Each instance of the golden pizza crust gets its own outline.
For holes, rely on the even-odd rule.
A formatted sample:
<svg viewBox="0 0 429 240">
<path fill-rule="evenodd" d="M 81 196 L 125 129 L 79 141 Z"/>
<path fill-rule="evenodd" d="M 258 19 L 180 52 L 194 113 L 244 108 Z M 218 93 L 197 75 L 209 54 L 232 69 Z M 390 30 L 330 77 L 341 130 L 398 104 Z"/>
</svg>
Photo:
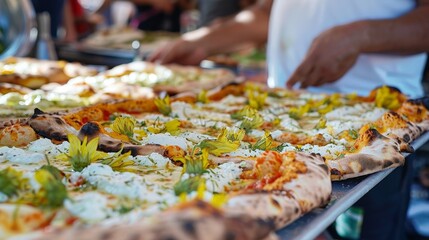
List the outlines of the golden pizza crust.
<svg viewBox="0 0 429 240">
<path fill-rule="evenodd" d="M 385 169 L 397 167 L 403 164 L 406 158 L 401 154 L 399 143 L 394 139 L 383 136 L 374 129 L 368 129 L 365 133 L 360 135 L 356 142 L 354 151 L 346 153 L 343 157 L 333 160 L 327 160 L 326 163 L 331 170 L 331 174 L 332 180 L 340 180 L 352 178 L 377 172 Z"/>
<path fill-rule="evenodd" d="M 18 123 L 19 124 L 14 124 L 10 126 L 8 126 L 0 130 L 0 146 L 7 146 L 22 147 L 26 146 L 33 141 L 34 141 L 39 138 L 35 131 L 31 127 L 27 125 L 23 125 Z"/>
<path fill-rule="evenodd" d="M 0 82 L 5 82 L 15 84 L 34 89 L 39 88 L 45 84 L 54 82 L 63 84 L 73 77 L 82 76 L 90 76 L 96 74 L 95 70 L 84 66 L 78 63 L 70 63 L 62 61 L 57 61 L 41 60 L 29 58 L 20 58 L 12 57 L 0 62 Z"/>
<path fill-rule="evenodd" d="M 166 239 L 202 239 L 213 240 L 234 238 L 235 239 L 265 239 L 272 236 L 274 229 L 274 223 L 270 220 L 262 220 L 258 218 L 254 218 L 246 214 L 241 215 L 233 214 L 216 209 L 203 201 L 196 200 L 191 202 L 169 209 L 162 213 L 153 217 L 146 221 L 141 221 L 129 224 L 123 224 L 112 226 L 105 226 L 97 225 L 89 227 L 75 227 L 70 229 L 48 232 L 38 239 L 42 239 L 46 240 L 55 239 L 69 240 L 78 238 L 83 240 L 98 239 L 133 239 L 137 240 Z"/>
<path fill-rule="evenodd" d="M 277 228 L 281 228 L 293 221 L 303 214 L 317 207 L 328 203 L 332 189 L 330 177 L 330 172 L 325 164 L 323 159 L 320 155 L 303 153 L 287 152 L 281 154 L 276 152 L 266 152 L 258 158 L 257 162 L 252 170 L 243 172 L 242 177 L 247 178 L 257 177 L 258 181 L 249 183 L 245 190 L 235 192 L 230 192 L 231 196 L 225 207 L 226 211 L 237 214 L 249 214 L 255 218 L 270 219 L 274 220 Z"/>
</svg>

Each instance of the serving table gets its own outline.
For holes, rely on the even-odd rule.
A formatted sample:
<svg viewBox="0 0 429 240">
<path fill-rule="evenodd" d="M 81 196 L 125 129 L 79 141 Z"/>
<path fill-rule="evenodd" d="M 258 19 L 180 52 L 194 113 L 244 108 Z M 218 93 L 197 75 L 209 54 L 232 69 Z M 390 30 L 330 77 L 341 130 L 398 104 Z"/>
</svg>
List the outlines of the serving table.
<svg viewBox="0 0 429 240">
<path fill-rule="evenodd" d="M 329 204 L 323 208 L 317 208 L 301 217 L 286 227 L 277 231 L 277 233 L 280 239 L 292 239 L 301 240 L 314 239 L 319 235 L 330 225 L 335 221 L 338 216 L 349 208 L 380 182 L 395 169 L 388 169 L 367 176 L 340 181 L 336 181 L 332 183 L 332 191 L 331 200 Z M 412 143 L 413 148 L 417 150 L 429 140 L 429 132 L 426 132 Z M 409 156 L 407 152 L 404 156 Z"/>
</svg>

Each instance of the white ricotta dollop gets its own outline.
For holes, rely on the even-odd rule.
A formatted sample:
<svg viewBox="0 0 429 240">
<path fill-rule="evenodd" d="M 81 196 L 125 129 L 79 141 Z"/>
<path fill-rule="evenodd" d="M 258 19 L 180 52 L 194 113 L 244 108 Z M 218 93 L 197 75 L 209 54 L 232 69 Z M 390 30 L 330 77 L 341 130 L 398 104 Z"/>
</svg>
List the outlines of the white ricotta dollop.
<svg viewBox="0 0 429 240">
<path fill-rule="evenodd" d="M 165 146 L 169 146 L 174 145 L 178 146 L 184 150 L 186 150 L 190 144 L 185 138 L 177 136 L 173 136 L 168 133 L 162 133 L 160 134 L 154 134 L 148 135 L 146 139 L 145 138 L 144 143 L 153 144 L 157 144 Z"/>
<path fill-rule="evenodd" d="M 294 131 L 300 131 L 301 129 L 301 128 L 298 122 L 294 119 L 289 116 L 289 115 L 286 114 L 284 115 L 279 116 L 280 120 L 281 120 L 280 125 L 282 127 L 287 130 Z"/>
<path fill-rule="evenodd" d="M 242 156 L 245 157 L 257 157 L 261 155 L 261 154 L 265 151 L 257 149 L 254 150 L 250 149 L 246 149 L 240 148 L 232 152 L 223 155 L 227 156 L 236 157 Z"/>
<path fill-rule="evenodd" d="M 212 192 L 218 192 L 216 193 L 224 192 L 225 188 L 225 186 L 229 185 L 233 180 L 238 180 L 242 172 L 242 170 L 239 166 L 239 164 L 231 162 L 229 162 L 220 165 L 206 173 L 203 174 L 203 177 L 207 179 L 206 182 L 206 187 L 207 191 Z"/>
<path fill-rule="evenodd" d="M 148 179 L 133 173 L 127 172 L 114 172 L 110 167 L 110 166 L 97 163 L 94 163 L 82 170 L 81 174 L 87 182 L 101 191 L 107 193 L 120 197 L 124 197 L 132 199 L 137 199 L 149 202 L 162 202 L 168 205 L 173 204 L 176 200 L 173 190 L 163 188 Z"/>
<path fill-rule="evenodd" d="M 208 119 L 212 120 L 228 122 L 231 121 L 230 114 L 220 113 L 218 112 L 208 111 L 196 109 L 191 105 L 187 103 L 181 102 L 174 102 L 171 104 L 172 112 L 172 116 L 176 116 L 180 119 L 191 119 L 195 118 Z"/>
<path fill-rule="evenodd" d="M 65 141 L 58 145 L 52 143 L 50 139 L 42 138 L 31 142 L 27 148 L 29 151 L 41 153 L 46 154 L 50 156 L 56 156 L 62 153 L 67 152 L 70 146 L 69 142 Z"/>
<path fill-rule="evenodd" d="M 178 136 L 184 138 L 192 142 L 197 143 L 198 143 L 204 140 L 209 139 L 215 139 L 215 138 L 209 135 L 203 134 L 200 133 L 187 131 L 187 132 L 182 133 Z"/>
<path fill-rule="evenodd" d="M 166 164 L 170 162 L 170 159 L 167 158 L 163 156 L 158 153 L 151 153 L 150 155 L 146 156 L 142 156 L 140 155 L 133 157 L 133 160 L 139 164 L 143 166 L 153 167 L 154 166 L 161 168 L 166 166 Z"/>
<path fill-rule="evenodd" d="M 346 121 L 334 120 L 326 123 L 326 125 L 332 127 L 333 135 L 336 135 L 346 130 L 355 129 L 353 130 L 359 131 L 359 130 L 365 123 L 366 122 L 358 121 Z"/>
<path fill-rule="evenodd" d="M 317 153 L 324 157 L 331 159 L 334 159 L 338 157 L 340 153 L 344 151 L 345 149 L 346 148 L 342 145 L 328 144 L 324 146 L 320 146 L 316 145 L 306 144 L 301 147 L 301 149 L 303 152 L 312 153 Z"/>
<path fill-rule="evenodd" d="M 7 147 L 0 147 L 0 162 L 9 161 L 13 163 L 22 164 L 33 164 L 40 163 L 45 160 L 45 156 L 44 154 L 27 151 L 24 150 L 19 148 L 11 147 L 13 148 Z"/>
<path fill-rule="evenodd" d="M 74 197 L 70 199 L 65 200 L 64 205 L 67 210 L 74 216 L 86 222 L 95 223 L 104 220 L 112 214 L 111 208 L 110 210 L 108 206 L 108 201 L 107 197 L 99 193 L 95 192 L 87 192 Z"/>
</svg>

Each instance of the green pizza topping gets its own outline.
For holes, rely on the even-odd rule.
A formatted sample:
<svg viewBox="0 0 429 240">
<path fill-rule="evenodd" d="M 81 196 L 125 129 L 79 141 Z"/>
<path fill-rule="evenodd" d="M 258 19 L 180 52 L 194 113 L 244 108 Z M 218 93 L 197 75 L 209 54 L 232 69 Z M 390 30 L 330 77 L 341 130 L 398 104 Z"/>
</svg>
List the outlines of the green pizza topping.
<svg viewBox="0 0 429 240">
<path fill-rule="evenodd" d="M 258 138 L 258 140 L 252 147 L 253 150 L 259 149 L 260 150 L 269 150 L 272 148 L 273 140 L 272 136 L 271 135 L 268 131 L 265 131 L 264 137 L 263 135 L 259 140 Z"/>
<path fill-rule="evenodd" d="M 40 206 L 44 208 L 57 208 L 62 206 L 64 201 L 67 197 L 67 190 L 65 186 L 62 182 L 62 178 L 58 179 L 56 175 L 52 174 L 51 171 L 45 168 L 41 168 L 35 172 L 35 177 L 36 181 L 41 185 L 40 189 L 36 192 L 32 198 L 32 203 L 37 206 Z"/>
<path fill-rule="evenodd" d="M 99 138 L 95 138 L 88 142 L 86 136 L 82 142 L 81 142 L 77 136 L 69 134 L 68 139 L 70 143 L 70 147 L 68 153 L 65 154 L 65 158 L 69 160 L 69 161 L 72 166 L 73 170 L 77 171 L 81 171 L 92 163 L 103 158 L 107 156 L 107 154 L 103 152 L 97 151 L 98 143 Z"/>
<path fill-rule="evenodd" d="M 10 167 L 7 168 L 0 171 L 0 193 L 4 194 L 8 197 L 12 197 L 18 195 L 18 191 L 24 190 L 27 182 L 27 180 L 22 177 L 22 172 L 20 172 Z"/>
<path fill-rule="evenodd" d="M 212 139 L 208 139 L 204 140 L 197 145 L 199 148 L 208 150 L 208 152 L 216 156 L 219 156 L 225 153 L 228 153 L 234 151 L 238 149 L 240 145 L 240 143 L 244 136 L 244 134 L 243 130 L 240 130 L 236 132 L 223 129 L 221 133 L 218 137 L 218 138 L 214 140 Z"/>
<path fill-rule="evenodd" d="M 160 97 L 155 98 L 154 102 L 156 106 L 161 113 L 166 116 L 169 116 L 172 111 L 172 109 L 170 105 L 170 99 L 168 95 L 167 95 L 163 98 L 158 98 Z"/>
</svg>

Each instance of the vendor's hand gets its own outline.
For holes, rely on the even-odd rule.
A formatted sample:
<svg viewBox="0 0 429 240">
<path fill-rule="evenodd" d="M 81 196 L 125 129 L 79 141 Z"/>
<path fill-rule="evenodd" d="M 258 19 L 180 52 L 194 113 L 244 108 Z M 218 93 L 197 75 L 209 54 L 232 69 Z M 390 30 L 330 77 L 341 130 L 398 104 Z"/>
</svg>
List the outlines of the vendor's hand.
<svg viewBox="0 0 429 240">
<path fill-rule="evenodd" d="M 286 83 L 287 88 L 292 88 L 295 84 L 300 83 L 300 88 L 306 88 L 310 86 L 319 86 L 323 84 L 337 81 L 339 79 L 353 66 L 357 59 L 360 52 L 359 47 L 360 39 L 359 35 L 362 34 L 357 28 L 350 24 L 332 28 L 324 32 L 315 38 L 304 59 Z"/>
<path fill-rule="evenodd" d="M 207 57 L 206 51 L 201 47 L 197 46 L 199 45 L 194 42 L 181 39 L 174 41 L 162 46 L 156 50 L 148 57 L 148 61 L 161 63 L 162 64 L 173 63 L 177 63 L 187 65 L 198 65 L 201 61 Z"/>
</svg>

